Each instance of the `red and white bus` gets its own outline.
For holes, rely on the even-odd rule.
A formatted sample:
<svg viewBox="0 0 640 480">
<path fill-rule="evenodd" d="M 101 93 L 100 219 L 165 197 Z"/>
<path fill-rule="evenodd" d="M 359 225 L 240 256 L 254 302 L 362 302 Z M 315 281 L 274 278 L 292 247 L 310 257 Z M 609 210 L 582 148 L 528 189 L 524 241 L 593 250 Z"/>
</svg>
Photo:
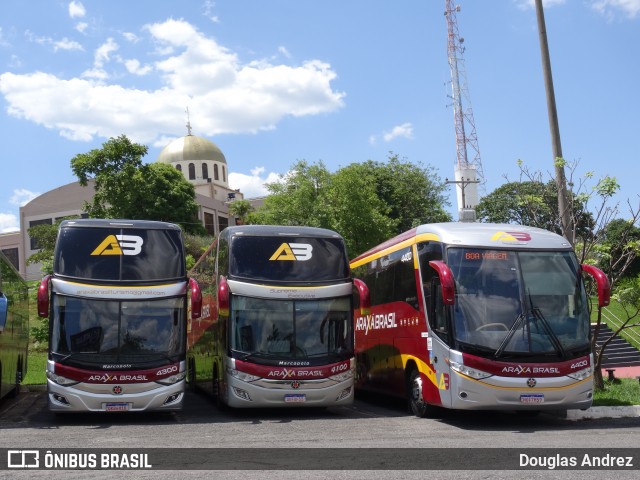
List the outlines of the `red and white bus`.
<svg viewBox="0 0 640 480">
<path fill-rule="evenodd" d="M 364 280 L 371 292 L 371 314 L 358 316 L 355 326 L 358 368 L 355 387 L 408 398 L 411 410 L 418 416 L 427 416 L 436 408 L 527 411 L 587 409 L 592 403 L 594 365 L 590 340 L 590 303 L 585 291 L 582 273 L 592 274 L 598 285 L 598 302 L 603 306 L 609 303 L 609 284 L 605 275 L 595 267 L 579 264 L 569 242 L 559 235 L 540 229 L 515 225 L 468 223 L 439 223 L 419 226 L 383 243 L 352 260 L 351 265 L 354 275 Z"/>
<path fill-rule="evenodd" d="M 0 251 L 0 399 L 6 396 L 17 395 L 19 391 L 19 386 L 27 371 L 28 342 L 29 338 L 29 305 L 28 286 L 8 259 Z"/>
<path fill-rule="evenodd" d="M 347 405 L 353 402 L 354 354 L 353 312 L 355 287 L 357 300 L 364 310 L 368 302 L 366 285 L 351 277 L 344 241 L 336 232 L 317 228 L 250 225 L 227 227 L 198 261 L 191 273 L 202 286 L 203 299 L 202 316 L 190 322 L 188 338 L 188 360 L 189 382 L 212 394 L 218 403 L 238 408 L 263 407 Z"/>
<path fill-rule="evenodd" d="M 199 315 L 201 297 L 197 281 L 187 278 L 182 233 L 178 226 L 170 223 L 134 220 L 111 220 L 82 219 L 63 221 L 60 226 L 55 249 L 53 275 L 43 278 L 38 293 L 38 314 L 50 319 L 50 327 L 47 377 L 49 409 L 55 412 L 177 410 L 182 407 L 186 372 L 186 330 L 189 292 L 193 317 Z"/>
</svg>

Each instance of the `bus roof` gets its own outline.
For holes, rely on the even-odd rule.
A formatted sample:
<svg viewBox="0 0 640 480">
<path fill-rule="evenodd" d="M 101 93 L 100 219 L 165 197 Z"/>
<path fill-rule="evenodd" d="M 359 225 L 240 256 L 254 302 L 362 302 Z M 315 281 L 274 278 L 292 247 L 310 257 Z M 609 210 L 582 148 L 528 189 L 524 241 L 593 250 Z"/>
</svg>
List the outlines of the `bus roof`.
<svg viewBox="0 0 640 480">
<path fill-rule="evenodd" d="M 112 219 L 69 219 L 61 222 L 60 227 L 69 227 L 104 228 L 124 228 L 153 229 L 161 229 L 180 230 L 179 226 L 175 224 L 166 222 L 146 220 Z"/>
<path fill-rule="evenodd" d="M 257 236 L 291 236 L 314 237 L 320 237 L 343 238 L 337 232 L 327 229 L 314 227 L 300 226 L 287 226 L 265 225 L 246 225 L 242 226 L 231 226 L 226 228 L 221 234 L 225 232 L 230 236 L 236 235 Z"/>
<path fill-rule="evenodd" d="M 511 224 L 471 223 L 467 222 L 441 223 L 427 224 L 416 227 L 388 240 L 353 259 L 351 263 L 361 264 L 364 259 L 373 255 L 380 256 L 387 250 L 392 251 L 422 241 L 437 241 L 451 245 L 493 248 L 519 248 L 561 250 L 571 250 L 572 246 L 564 237 L 549 231 L 540 228 Z"/>
</svg>

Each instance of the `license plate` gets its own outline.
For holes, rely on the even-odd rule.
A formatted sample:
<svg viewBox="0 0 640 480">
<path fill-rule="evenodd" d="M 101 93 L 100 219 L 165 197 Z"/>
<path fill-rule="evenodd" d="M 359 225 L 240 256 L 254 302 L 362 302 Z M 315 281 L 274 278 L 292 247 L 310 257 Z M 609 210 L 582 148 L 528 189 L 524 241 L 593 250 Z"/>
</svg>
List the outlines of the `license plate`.
<svg viewBox="0 0 640 480">
<path fill-rule="evenodd" d="M 129 411 L 130 407 L 130 403 L 105 403 L 107 404 L 103 404 L 103 406 L 104 410 L 109 412 L 124 411 Z"/>
<path fill-rule="evenodd" d="M 526 404 L 539 404 L 544 403 L 544 395 L 542 394 L 531 394 L 529 395 L 521 395 L 520 398 L 521 403 Z"/>
<path fill-rule="evenodd" d="M 306 395 L 304 394 L 286 394 L 284 397 L 284 401 L 287 403 L 301 403 L 306 402 Z"/>
</svg>

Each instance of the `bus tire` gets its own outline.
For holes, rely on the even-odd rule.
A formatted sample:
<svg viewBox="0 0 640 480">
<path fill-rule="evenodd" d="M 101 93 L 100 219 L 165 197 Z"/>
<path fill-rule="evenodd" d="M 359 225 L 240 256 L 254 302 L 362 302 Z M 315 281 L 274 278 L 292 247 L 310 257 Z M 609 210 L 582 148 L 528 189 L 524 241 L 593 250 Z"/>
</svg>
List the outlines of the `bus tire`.
<svg viewBox="0 0 640 480">
<path fill-rule="evenodd" d="M 418 370 L 413 366 L 409 374 L 407 388 L 409 409 L 411 413 L 420 418 L 428 416 L 433 408 L 424 400 L 422 392 L 423 390 L 423 383 Z"/>
<path fill-rule="evenodd" d="M 217 365 L 214 364 L 213 370 L 212 385 L 212 393 L 214 402 L 217 408 L 221 410 L 225 407 L 220 390 L 220 384 Z"/>
<path fill-rule="evenodd" d="M 16 398 L 19 394 L 20 390 L 20 385 L 22 381 L 22 371 L 21 360 L 19 357 L 16 369 L 15 380 L 15 386 L 10 395 L 12 398 Z"/>
<path fill-rule="evenodd" d="M 189 390 L 194 391 L 195 391 L 196 387 L 195 365 L 195 361 L 192 357 L 188 359 L 187 368 L 187 381 Z"/>
</svg>

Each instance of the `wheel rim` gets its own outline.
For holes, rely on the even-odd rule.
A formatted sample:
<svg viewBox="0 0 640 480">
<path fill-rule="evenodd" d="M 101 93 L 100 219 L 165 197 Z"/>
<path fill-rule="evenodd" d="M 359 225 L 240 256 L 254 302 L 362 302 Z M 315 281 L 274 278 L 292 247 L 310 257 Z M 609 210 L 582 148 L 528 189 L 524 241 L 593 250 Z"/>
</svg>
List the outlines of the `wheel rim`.
<svg viewBox="0 0 640 480">
<path fill-rule="evenodd" d="M 418 374 L 414 379 L 412 383 L 412 399 L 416 404 L 420 405 L 423 403 L 422 390 L 422 380 Z"/>
</svg>

